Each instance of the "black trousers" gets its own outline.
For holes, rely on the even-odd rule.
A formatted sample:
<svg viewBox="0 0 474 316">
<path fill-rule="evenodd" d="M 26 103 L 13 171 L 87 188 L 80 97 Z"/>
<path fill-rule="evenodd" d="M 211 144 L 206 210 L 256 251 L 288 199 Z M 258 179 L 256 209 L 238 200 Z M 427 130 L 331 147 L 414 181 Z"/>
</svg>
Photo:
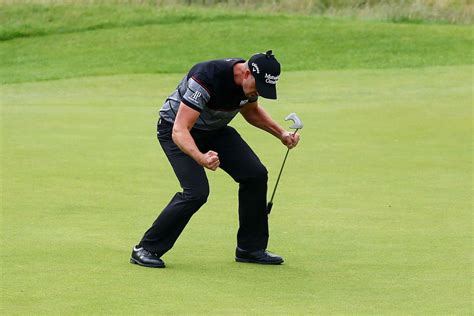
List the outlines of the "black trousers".
<svg viewBox="0 0 474 316">
<path fill-rule="evenodd" d="M 268 228 L 268 219 L 266 211 L 266 200 L 268 175 L 265 167 L 250 147 L 232 127 L 228 126 L 214 131 L 207 131 L 192 129 L 190 133 L 201 152 L 212 150 L 218 153 L 220 161 L 220 168 L 230 175 L 239 185 L 239 204 L 238 208 L 239 216 L 239 229 L 237 235 L 237 247 L 248 250 L 266 249 L 269 235 Z M 158 124 L 158 139 L 184 191 L 176 193 L 169 203 L 162 211 L 151 227 L 147 231 L 138 245 L 161 256 L 171 249 L 193 214 L 206 202 L 209 194 L 209 184 L 204 168 L 179 149 L 171 138 L 173 125 L 161 119 Z"/>
</svg>

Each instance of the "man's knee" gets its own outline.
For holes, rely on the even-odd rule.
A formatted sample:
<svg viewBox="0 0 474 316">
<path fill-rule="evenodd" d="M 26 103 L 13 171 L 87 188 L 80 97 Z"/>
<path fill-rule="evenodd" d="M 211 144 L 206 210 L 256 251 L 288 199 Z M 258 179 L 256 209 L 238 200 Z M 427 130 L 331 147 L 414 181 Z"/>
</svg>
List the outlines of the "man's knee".
<svg viewBox="0 0 474 316">
<path fill-rule="evenodd" d="M 258 165 L 258 166 L 249 171 L 246 175 L 242 176 L 239 182 L 254 182 L 267 183 L 268 179 L 268 172 L 264 165 Z"/>
<path fill-rule="evenodd" d="M 203 187 L 188 189 L 183 190 L 183 194 L 186 200 L 196 202 L 194 203 L 198 204 L 202 205 L 206 203 L 210 192 L 209 187 L 210 186 L 203 186 Z"/>
</svg>

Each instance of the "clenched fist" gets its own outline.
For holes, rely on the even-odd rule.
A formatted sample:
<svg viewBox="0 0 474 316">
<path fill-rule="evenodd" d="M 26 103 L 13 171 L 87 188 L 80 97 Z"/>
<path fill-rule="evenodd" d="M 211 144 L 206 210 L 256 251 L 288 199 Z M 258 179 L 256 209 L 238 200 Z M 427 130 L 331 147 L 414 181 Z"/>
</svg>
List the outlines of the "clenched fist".
<svg viewBox="0 0 474 316">
<path fill-rule="evenodd" d="M 294 148 L 298 143 L 300 138 L 300 136 L 297 132 L 296 134 L 286 131 L 285 130 L 282 134 L 281 138 L 281 142 L 290 149 Z"/>
<path fill-rule="evenodd" d="M 218 153 L 213 151 L 208 151 L 207 153 L 203 154 L 199 162 L 198 163 L 202 166 L 213 171 L 214 171 L 219 167 L 220 163 L 218 155 Z"/>
</svg>

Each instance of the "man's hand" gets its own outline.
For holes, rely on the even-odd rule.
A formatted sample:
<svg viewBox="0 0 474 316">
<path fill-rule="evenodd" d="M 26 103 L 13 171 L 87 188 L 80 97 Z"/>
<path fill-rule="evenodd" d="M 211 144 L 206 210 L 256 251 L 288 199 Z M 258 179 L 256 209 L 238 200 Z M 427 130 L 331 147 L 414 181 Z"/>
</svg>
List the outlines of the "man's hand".
<svg viewBox="0 0 474 316">
<path fill-rule="evenodd" d="M 220 163 L 219 156 L 218 158 L 218 153 L 213 151 L 208 151 L 207 153 L 203 154 L 199 160 L 199 164 L 204 167 L 213 171 L 214 171 L 219 167 Z"/>
<path fill-rule="evenodd" d="M 291 132 L 285 131 L 283 131 L 280 138 L 282 143 L 290 149 L 291 149 L 297 146 L 298 142 L 299 142 L 300 136 L 298 133 L 295 134 Z"/>
</svg>

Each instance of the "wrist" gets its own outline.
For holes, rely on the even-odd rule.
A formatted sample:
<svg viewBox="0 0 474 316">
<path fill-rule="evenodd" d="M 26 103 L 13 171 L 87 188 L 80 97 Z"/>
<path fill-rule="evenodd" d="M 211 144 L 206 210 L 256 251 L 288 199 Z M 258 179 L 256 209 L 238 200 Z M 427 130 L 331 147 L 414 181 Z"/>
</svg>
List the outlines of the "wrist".
<svg viewBox="0 0 474 316">
<path fill-rule="evenodd" d="M 194 159 L 199 165 L 203 166 L 204 160 L 204 154 L 203 154 L 200 152 L 199 152 L 195 154 Z"/>
</svg>

